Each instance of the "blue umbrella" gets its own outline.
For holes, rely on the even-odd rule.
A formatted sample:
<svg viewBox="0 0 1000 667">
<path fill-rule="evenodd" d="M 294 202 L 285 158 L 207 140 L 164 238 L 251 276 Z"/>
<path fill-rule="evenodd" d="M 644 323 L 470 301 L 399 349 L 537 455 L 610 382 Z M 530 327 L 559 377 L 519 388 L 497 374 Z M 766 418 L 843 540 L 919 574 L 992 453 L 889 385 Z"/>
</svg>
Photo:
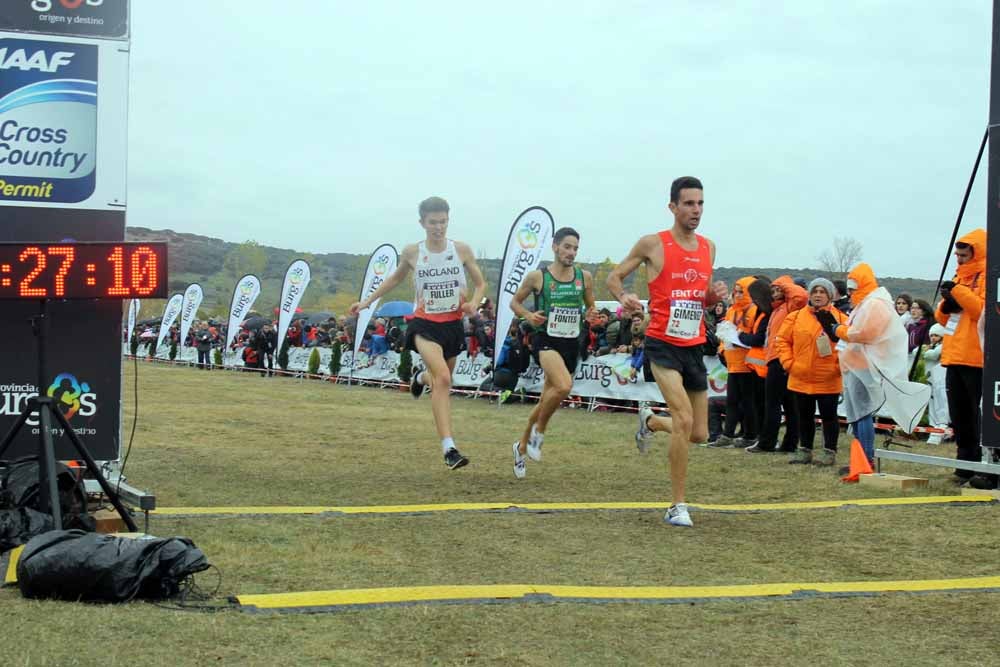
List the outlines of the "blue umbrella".
<svg viewBox="0 0 1000 667">
<path fill-rule="evenodd" d="M 411 315 L 414 311 L 412 302 L 398 301 L 393 301 L 382 304 L 376 312 L 374 316 L 381 317 L 401 317 Z"/>
</svg>

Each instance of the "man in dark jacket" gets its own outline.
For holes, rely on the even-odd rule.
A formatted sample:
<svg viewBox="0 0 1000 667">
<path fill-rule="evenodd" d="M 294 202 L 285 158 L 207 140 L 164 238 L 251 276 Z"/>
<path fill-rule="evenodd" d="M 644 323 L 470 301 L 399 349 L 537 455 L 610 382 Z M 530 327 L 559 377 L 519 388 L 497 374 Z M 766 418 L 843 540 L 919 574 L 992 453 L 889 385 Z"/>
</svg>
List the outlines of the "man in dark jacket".
<svg viewBox="0 0 1000 667">
<path fill-rule="evenodd" d="M 202 329 L 195 335 L 195 345 L 198 355 L 198 366 L 203 369 L 207 370 L 211 370 L 211 363 L 210 358 L 212 347 L 212 341 L 210 333 L 207 329 Z"/>
<path fill-rule="evenodd" d="M 274 369 L 274 357 L 277 347 L 277 335 L 270 324 L 264 324 L 258 334 L 253 340 L 253 344 L 258 354 L 257 364 L 261 371 L 262 376 L 273 375 Z M 267 369 L 265 372 L 265 363 Z"/>
</svg>

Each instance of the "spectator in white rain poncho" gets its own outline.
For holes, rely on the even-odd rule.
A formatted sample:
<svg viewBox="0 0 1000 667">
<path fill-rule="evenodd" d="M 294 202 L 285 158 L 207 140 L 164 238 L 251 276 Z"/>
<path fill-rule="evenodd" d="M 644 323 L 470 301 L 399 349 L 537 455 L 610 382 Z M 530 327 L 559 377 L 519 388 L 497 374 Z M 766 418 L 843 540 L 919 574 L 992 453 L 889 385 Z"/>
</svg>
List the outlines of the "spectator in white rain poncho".
<svg viewBox="0 0 1000 667">
<path fill-rule="evenodd" d="M 852 431 L 861 444 L 869 460 L 874 464 L 874 414 L 880 410 L 889 416 L 908 434 L 917 425 L 929 401 L 930 389 L 927 385 L 908 381 L 907 357 L 908 337 L 889 293 L 885 288 L 879 287 L 873 271 L 869 265 L 861 262 L 848 273 L 847 287 L 853 308 L 846 324 L 838 326 L 824 322 L 824 327 L 832 339 L 838 340 L 839 358 L 843 381 L 843 407 Z"/>
</svg>

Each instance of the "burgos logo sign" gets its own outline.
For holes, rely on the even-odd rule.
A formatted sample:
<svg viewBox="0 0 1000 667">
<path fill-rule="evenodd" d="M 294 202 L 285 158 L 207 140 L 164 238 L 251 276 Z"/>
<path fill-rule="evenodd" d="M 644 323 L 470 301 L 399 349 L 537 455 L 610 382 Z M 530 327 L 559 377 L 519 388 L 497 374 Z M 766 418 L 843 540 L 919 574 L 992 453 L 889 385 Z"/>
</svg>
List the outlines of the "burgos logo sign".
<svg viewBox="0 0 1000 667">
<path fill-rule="evenodd" d="M 56 404 L 60 407 L 67 419 L 71 419 L 78 413 L 82 416 L 92 416 L 96 411 L 96 395 L 90 392 L 89 384 L 85 382 L 79 382 L 75 376 L 69 373 L 60 373 L 54 380 L 46 392 L 48 396 L 55 399 Z"/>
<path fill-rule="evenodd" d="M 102 5 L 105 0 L 57 0 L 58 4 L 68 10 L 74 10 L 85 4 L 91 7 L 98 7 Z M 32 0 L 31 7 L 37 12 L 48 12 L 52 10 L 55 3 L 53 0 Z"/>
<path fill-rule="evenodd" d="M 533 221 L 526 221 L 522 227 L 517 231 L 517 241 L 520 247 L 524 250 L 535 249 L 538 245 L 538 235 L 541 229 L 540 223 Z"/>
<path fill-rule="evenodd" d="M 78 415 L 82 417 L 91 417 L 97 413 L 97 396 L 90 388 L 88 382 L 80 382 L 72 373 L 60 373 L 46 390 L 46 395 L 54 399 L 54 403 L 69 421 Z M 29 400 L 38 395 L 37 388 L 31 384 L 0 384 L 0 415 L 9 416 L 19 415 Z M 39 426 L 38 412 L 32 412 L 25 422 L 31 426 Z"/>
<path fill-rule="evenodd" d="M 384 255 L 380 255 L 373 264 L 373 271 L 376 276 L 382 276 L 386 273 L 388 266 L 388 257 Z"/>
</svg>

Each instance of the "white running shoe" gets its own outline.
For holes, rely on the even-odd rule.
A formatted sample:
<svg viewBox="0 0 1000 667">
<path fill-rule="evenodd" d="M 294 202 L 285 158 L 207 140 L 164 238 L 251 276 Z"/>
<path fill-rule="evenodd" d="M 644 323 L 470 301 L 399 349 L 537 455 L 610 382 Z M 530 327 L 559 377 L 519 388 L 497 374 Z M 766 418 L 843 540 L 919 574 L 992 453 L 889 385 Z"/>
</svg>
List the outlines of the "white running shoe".
<svg viewBox="0 0 1000 667">
<path fill-rule="evenodd" d="M 648 450 L 654 436 L 654 432 L 647 426 L 647 420 L 655 415 L 649 407 L 643 407 L 638 411 L 639 427 L 635 435 L 636 445 L 640 453 L 645 454 Z"/>
<path fill-rule="evenodd" d="M 514 463 L 513 472 L 516 479 L 523 479 L 526 475 L 526 459 L 519 451 L 519 441 L 515 441 L 513 445 L 513 451 Z"/>
<path fill-rule="evenodd" d="M 685 503 L 679 503 L 670 506 L 664 517 L 664 521 L 674 526 L 692 527 L 693 523 L 688 512 L 688 505 Z"/>
<path fill-rule="evenodd" d="M 536 431 L 533 425 L 531 431 L 527 444 L 527 456 L 537 462 L 542 460 L 542 453 L 541 449 L 544 441 L 544 434 Z"/>
</svg>

